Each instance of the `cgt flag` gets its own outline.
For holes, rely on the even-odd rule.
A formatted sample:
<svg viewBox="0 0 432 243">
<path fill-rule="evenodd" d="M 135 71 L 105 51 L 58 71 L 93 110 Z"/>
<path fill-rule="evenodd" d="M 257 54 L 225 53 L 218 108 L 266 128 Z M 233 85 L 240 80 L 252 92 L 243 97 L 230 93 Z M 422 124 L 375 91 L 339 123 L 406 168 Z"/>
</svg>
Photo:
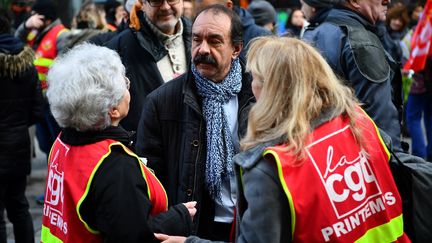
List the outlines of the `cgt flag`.
<svg viewBox="0 0 432 243">
<path fill-rule="evenodd" d="M 432 55 L 432 4 L 432 0 L 427 0 L 424 11 L 418 23 L 412 38 L 411 41 L 411 51 L 409 60 L 406 63 L 403 68 L 404 72 L 405 71 L 413 70 L 415 72 L 421 71 L 424 69 L 426 62 L 428 56 Z"/>
</svg>

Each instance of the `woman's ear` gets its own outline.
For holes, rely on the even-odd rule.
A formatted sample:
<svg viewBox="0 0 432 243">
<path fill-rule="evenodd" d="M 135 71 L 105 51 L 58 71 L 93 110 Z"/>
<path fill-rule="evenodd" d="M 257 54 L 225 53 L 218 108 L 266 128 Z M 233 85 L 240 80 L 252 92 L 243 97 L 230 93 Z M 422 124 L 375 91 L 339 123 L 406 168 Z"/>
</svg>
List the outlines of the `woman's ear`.
<svg viewBox="0 0 432 243">
<path fill-rule="evenodd" d="M 110 118 L 113 120 L 119 119 L 120 117 L 120 113 L 117 107 L 113 107 L 115 108 L 111 108 L 108 113 L 109 113 Z"/>
</svg>

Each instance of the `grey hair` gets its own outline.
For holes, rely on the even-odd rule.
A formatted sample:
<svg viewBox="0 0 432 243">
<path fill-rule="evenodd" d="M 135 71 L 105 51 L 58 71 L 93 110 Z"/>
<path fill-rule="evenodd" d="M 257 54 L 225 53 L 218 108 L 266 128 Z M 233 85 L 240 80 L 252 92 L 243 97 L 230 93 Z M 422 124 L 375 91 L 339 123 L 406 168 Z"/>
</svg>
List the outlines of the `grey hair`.
<svg viewBox="0 0 432 243">
<path fill-rule="evenodd" d="M 49 71 L 47 78 L 48 84 L 47 96 L 53 116 L 60 126 L 66 128 L 73 128 L 79 131 L 89 131 L 102 130 L 111 125 L 111 120 L 109 116 L 109 110 L 114 107 L 118 106 L 127 88 L 124 80 L 125 74 L 125 68 L 122 63 L 119 56 L 116 52 L 105 47 L 96 46 L 96 45 L 85 43 L 77 46 L 56 59 Z"/>
</svg>

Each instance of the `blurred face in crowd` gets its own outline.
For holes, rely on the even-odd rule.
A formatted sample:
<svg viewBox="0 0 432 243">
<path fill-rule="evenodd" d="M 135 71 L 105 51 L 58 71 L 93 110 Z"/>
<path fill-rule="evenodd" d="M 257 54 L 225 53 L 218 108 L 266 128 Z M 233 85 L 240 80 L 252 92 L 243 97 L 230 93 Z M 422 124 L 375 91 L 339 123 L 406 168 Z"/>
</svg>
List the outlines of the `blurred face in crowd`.
<svg viewBox="0 0 432 243">
<path fill-rule="evenodd" d="M 303 12 L 300 10 L 296 10 L 290 14 L 292 14 L 291 24 L 295 26 L 302 27 L 304 23 L 305 19 Z"/>
<path fill-rule="evenodd" d="M 188 17 L 186 18 L 192 19 L 194 14 L 194 10 L 193 3 L 190 1 L 184 1 L 183 3 L 184 5 L 183 10 L 184 8 L 183 16 Z"/>
<path fill-rule="evenodd" d="M 304 15 L 304 17 L 308 20 L 310 20 L 315 14 L 315 8 L 312 7 L 306 3 L 304 1 L 300 0 L 301 6 L 301 10 Z"/>
<path fill-rule="evenodd" d="M 387 13 L 388 7 L 389 2 L 390 4 L 390 0 L 360 0 L 358 1 L 350 1 L 352 5 L 356 8 L 358 12 L 364 16 L 370 23 L 374 24 L 378 21 L 385 21 Z"/>
<path fill-rule="evenodd" d="M 215 82 L 221 82 L 227 75 L 231 67 L 231 63 L 234 58 L 237 58 L 241 50 L 241 44 L 233 45 L 231 39 L 231 20 L 226 14 L 220 13 L 216 14 L 211 11 L 207 11 L 198 15 L 192 27 L 192 59 L 197 69 L 202 76 Z"/>
<path fill-rule="evenodd" d="M 183 13 L 183 0 L 147 0 L 149 1 L 144 0 L 143 5 L 143 10 L 151 21 L 157 27 L 164 33 L 170 35 L 174 34 L 175 28 Z"/>
<path fill-rule="evenodd" d="M 116 8 L 115 18 L 116 20 L 116 25 L 118 26 L 120 25 L 122 20 L 127 18 L 127 11 L 126 13 L 125 9 L 123 5 L 121 5 Z"/>
<path fill-rule="evenodd" d="M 419 18 L 423 11 L 424 10 L 422 6 L 417 6 L 414 10 L 411 15 L 411 18 L 414 20 L 419 20 Z"/>
<path fill-rule="evenodd" d="M 403 27 L 403 22 L 401 18 L 394 18 L 390 20 L 390 25 L 389 25 L 391 30 L 396 31 L 401 31 Z"/>
</svg>

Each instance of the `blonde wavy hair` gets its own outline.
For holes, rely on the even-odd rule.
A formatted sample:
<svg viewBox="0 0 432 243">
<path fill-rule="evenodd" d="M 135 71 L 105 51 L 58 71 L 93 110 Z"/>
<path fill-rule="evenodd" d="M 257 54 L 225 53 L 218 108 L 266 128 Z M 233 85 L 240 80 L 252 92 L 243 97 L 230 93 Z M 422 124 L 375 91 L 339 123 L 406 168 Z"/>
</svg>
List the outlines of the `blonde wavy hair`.
<svg viewBox="0 0 432 243">
<path fill-rule="evenodd" d="M 248 50 L 246 70 L 252 73 L 255 79 L 262 81 L 263 85 L 260 97 L 249 113 L 249 117 L 247 134 L 241 141 L 241 146 L 243 150 L 251 148 L 261 143 L 267 142 L 275 139 L 284 138 L 287 149 L 297 156 L 299 160 L 304 157 L 304 147 L 308 144 L 307 137 L 312 131 L 311 123 L 325 111 L 332 112 L 331 117 L 335 117 L 341 114 L 348 116 L 354 136 L 360 145 L 361 138 L 359 129 L 355 126 L 357 102 L 353 95 L 352 91 L 339 80 L 321 55 L 312 47 L 299 39 L 284 37 L 261 37 L 253 40 Z"/>
</svg>

